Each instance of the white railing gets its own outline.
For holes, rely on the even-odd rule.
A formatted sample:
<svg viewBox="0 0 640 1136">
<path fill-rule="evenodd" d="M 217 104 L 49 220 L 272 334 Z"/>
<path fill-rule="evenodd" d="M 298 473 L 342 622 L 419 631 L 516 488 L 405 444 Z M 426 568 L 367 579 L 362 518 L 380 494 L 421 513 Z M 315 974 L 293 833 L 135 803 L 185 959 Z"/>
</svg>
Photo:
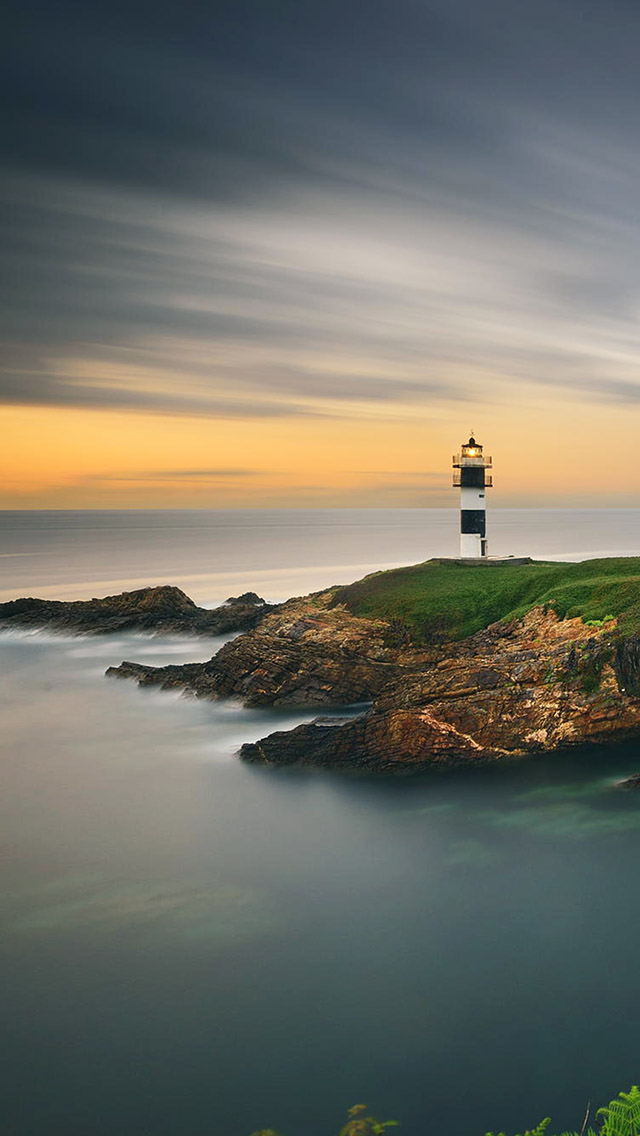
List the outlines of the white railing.
<svg viewBox="0 0 640 1136">
<path fill-rule="evenodd" d="M 461 487 L 461 470 L 454 470 L 453 477 L 453 487 Z M 487 488 L 493 487 L 492 475 L 485 475 L 484 486 Z M 482 488 L 479 486 L 469 486 L 469 488 Z"/>
</svg>

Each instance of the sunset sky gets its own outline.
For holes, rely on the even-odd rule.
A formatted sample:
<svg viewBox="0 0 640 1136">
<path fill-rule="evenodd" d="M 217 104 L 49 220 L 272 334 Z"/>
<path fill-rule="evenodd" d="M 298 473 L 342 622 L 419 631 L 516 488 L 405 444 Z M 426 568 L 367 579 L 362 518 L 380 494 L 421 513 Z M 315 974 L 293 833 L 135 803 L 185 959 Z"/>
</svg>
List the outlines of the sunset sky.
<svg viewBox="0 0 640 1136">
<path fill-rule="evenodd" d="M 450 456 L 472 429 L 495 459 L 495 505 L 638 505 L 640 490 L 640 196 L 640 4 L 635 0 L 227 0 L 178 4 L 12 0 L 4 43 L 4 128 L 0 508 L 121 508 L 454 505 Z"/>
</svg>

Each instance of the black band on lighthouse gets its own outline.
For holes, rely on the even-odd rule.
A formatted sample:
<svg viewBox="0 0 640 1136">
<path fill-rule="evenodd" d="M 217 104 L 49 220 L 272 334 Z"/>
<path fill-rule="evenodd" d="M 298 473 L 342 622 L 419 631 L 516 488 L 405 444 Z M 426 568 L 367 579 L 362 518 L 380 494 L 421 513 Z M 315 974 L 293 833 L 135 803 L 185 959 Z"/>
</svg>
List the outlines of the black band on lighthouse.
<svg viewBox="0 0 640 1136">
<path fill-rule="evenodd" d="M 485 471 L 484 467 L 463 466 L 460 471 L 460 488 L 485 488 Z"/>
<path fill-rule="evenodd" d="M 485 538 L 486 532 L 486 514 L 485 510 L 477 510 L 461 509 L 461 534 L 474 534 Z"/>
</svg>

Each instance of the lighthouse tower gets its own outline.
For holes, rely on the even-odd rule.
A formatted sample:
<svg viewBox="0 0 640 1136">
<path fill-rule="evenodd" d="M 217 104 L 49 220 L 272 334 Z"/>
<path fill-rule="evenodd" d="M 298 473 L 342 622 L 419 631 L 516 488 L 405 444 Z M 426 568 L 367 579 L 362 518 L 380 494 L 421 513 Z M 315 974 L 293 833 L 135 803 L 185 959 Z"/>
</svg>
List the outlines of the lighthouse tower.
<svg viewBox="0 0 640 1136">
<path fill-rule="evenodd" d="M 486 470 L 492 468 L 492 458 L 483 456 L 483 447 L 471 436 L 468 442 L 461 447 L 461 453 L 453 456 L 453 485 L 460 488 L 460 557 L 465 558 L 482 558 L 487 556 L 486 519 L 485 491 L 492 486 L 492 476 L 486 474 Z"/>
</svg>

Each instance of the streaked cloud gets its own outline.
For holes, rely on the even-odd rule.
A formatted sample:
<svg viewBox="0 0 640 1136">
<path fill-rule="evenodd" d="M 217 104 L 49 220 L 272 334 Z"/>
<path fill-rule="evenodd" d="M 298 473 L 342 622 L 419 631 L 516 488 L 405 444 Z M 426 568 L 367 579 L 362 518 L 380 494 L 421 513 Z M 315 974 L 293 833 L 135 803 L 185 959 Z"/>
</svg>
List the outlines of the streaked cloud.
<svg viewBox="0 0 640 1136">
<path fill-rule="evenodd" d="M 96 475 L 96 480 L 102 481 L 135 483 L 150 482 L 174 481 L 213 482 L 225 482 L 237 478 L 245 478 L 254 476 L 260 472 L 256 470 L 231 468 L 229 469 L 172 469 L 144 471 L 104 475 Z"/>
<path fill-rule="evenodd" d="M 640 224 L 636 207 L 640 168 L 637 49 L 640 9 L 624 0 L 542 0 L 533 6 L 501 0 L 402 0 L 392 5 L 326 3 L 265 5 L 246 0 L 162 12 L 136 3 L 23 5 L 11 0 L 4 105 L 10 123 L 0 199 L 3 243 L 0 396 L 5 405 L 241 422 L 313 422 L 321 432 L 337 420 L 412 423 L 417 417 L 475 418 L 478 406 L 497 420 L 541 398 L 592 406 L 596 433 L 599 407 L 633 407 L 640 398 Z"/>
</svg>

